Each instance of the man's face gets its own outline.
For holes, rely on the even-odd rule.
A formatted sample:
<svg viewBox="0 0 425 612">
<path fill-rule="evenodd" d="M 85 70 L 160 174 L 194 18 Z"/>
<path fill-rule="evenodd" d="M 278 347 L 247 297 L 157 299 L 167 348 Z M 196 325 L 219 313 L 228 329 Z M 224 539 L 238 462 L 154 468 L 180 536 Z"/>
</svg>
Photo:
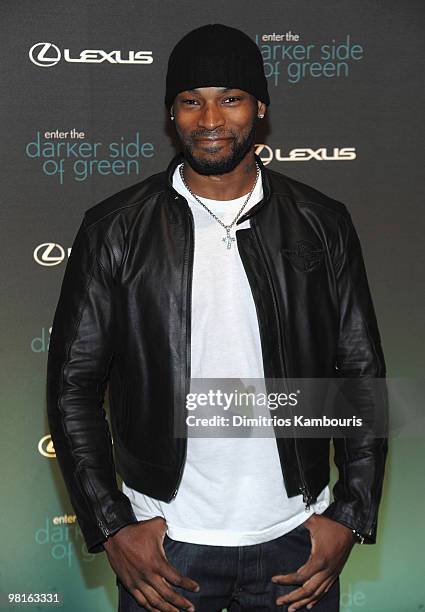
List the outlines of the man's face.
<svg viewBox="0 0 425 612">
<path fill-rule="evenodd" d="M 175 99 L 172 110 L 174 113 L 176 130 L 180 140 L 183 154 L 190 165 L 197 173 L 205 175 L 214 175 L 227 173 L 234 169 L 242 160 L 255 143 L 255 129 L 259 108 L 264 109 L 265 105 L 257 101 L 254 96 L 240 89 L 219 87 L 204 87 L 178 93 Z"/>
</svg>

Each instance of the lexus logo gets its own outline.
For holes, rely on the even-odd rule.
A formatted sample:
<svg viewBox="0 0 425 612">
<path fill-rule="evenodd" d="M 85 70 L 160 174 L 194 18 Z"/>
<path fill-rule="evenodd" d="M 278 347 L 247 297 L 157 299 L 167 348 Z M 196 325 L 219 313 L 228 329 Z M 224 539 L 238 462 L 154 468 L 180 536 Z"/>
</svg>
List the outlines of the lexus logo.
<svg viewBox="0 0 425 612">
<path fill-rule="evenodd" d="M 308 148 L 297 148 L 291 149 L 286 156 L 280 148 L 273 150 L 270 146 L 263 144 L 258 144 L 255 151 L 265 165 L 269 164 L 272 160 L 281 161 L 297 162 L 314 160 L 321 161 L 335 161 L 354 160 L 357 156 L 355 147 L 334 147 L 331 149 L 324 147 L 320 147 L 316 149 Z"/>
<path fill-rule="evenodd" d="M 54 266 L 60 264 L 65 258 L 65 250 L 60 244 L 47 242 L 41 244 L 37 246 L 34 250 L 33 256 L 35 261 L 39 264 L 45 266 Z"/>
<path fill-rule="evenodd" d="M 40 440 L 38 444 L 38 450 L 43 457 L 51 458 L 55 458 L 56 455 L 52 439 L 50 434 L 43 436 Z"/>
<path fill-rule="evenodd" d="M 36 44 L 32 46 L 29 52 L 29 57 L 32 62 L 38 66 L 45 67 L 49 67 L 53 66 L 57 64 L 61 58 L 61 53 L 58 47 L 52 43 L 46 42 L 36 43 Z"/>
<path fill-rule="evenodd" d="M 255 146 L 255 150 L 256 154 L 260 157 L 264 165 L 268 165 L 273 159 L 273 150 L 267 145 L 263 144 L 259 144 Z"/>
<path fill-rule="evenodd" d="M 101 49 L 86 49 L 82 51 L 75 57 L 71 57 L 69 48 L 63 49 L 63 61 L 70 63 L 101 63 L 105 61 L 114 64 L 149 64 L 153 63 L 152 51 L 137 51 L 131 50 L 125 53 L 120 50 L 105 51 Z M 55 44 L 48 42 L 41 42 L 33 45 L 29 51 L 29 59 L 36 65 L 42 67 L 51 67 L 57 64 L 62 58 L 62 54 L 59 48 Z"/>
</svg>

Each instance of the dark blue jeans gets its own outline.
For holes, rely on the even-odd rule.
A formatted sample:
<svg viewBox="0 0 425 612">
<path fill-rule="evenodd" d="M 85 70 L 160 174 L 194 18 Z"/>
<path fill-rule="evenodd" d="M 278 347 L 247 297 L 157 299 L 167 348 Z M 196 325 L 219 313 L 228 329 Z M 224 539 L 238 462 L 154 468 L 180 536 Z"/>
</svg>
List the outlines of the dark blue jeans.
<svg viewBox="0 0 425 612">
<path fill-rule="evenodd" d="M 308 529 L 301 525 L 284 535 L 264 543 L 245 546 L 214 546 L 187 543 L 173 540 L 166 535 L 164 539 L 164 549 L 168 560 L 183 574 L 197 581 L 200 586 L 198 594 L 173 585 L 174 590 L 193 602 L 197 612 L 219 612 L 226 607 L 229 612 L 249 611 L 258 612 L 272 610 L 287 611 L 288 605 L 277 606 L 275 602 L 278 596 L 283 595 L 300 587 L 277 585 L 270 580 L 273 575 L 292 573 L 306 561 L 311 551 L 311 541 Z M 312 608 L 313 612 L 339 612 L 339 578 L 321 600 Z M 119 605 L 118 612 L 133 612 L 145 610 L 124 587 L 117 578 L 119 593 Z"/>
</svg>

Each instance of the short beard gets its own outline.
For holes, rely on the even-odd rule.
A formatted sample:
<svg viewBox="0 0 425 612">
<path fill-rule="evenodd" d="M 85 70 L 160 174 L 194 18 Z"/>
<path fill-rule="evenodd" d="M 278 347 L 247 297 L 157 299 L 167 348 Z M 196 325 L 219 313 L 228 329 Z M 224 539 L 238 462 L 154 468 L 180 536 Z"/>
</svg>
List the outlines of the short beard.
<svg viewBox="0 0 425 612">
<path fill-rule="evenodd" d="M 202 175 L 219 175 L 227 173 L 231 171 L 243 160 L 247 153 L 255 143 L 256 127 L 256 122 L 254 118 L 247 136 L 241 140 L 235 139 L 231 141 L 231 153 L 226 157 L 218 160 L 210 159 L 199 159 L 192 154 L 193 148 L 191 141 L 180 138 L 181 148 L 185 159 L 195 172 Z"/>
</svg>

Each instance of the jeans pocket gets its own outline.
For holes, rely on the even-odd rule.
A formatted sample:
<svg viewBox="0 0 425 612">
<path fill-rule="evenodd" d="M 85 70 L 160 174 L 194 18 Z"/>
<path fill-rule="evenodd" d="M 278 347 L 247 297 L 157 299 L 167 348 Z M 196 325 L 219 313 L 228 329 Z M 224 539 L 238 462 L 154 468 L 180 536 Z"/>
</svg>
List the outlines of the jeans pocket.
<svg viewBox="0 0 425 612">
<path fill-rule="evenodd" d="M 294 531 L 307 532 L 310 536 L 310 533 L 307 527 L 306 528 L 302 522 L 301 524 L 297 526 L 294 530 Z"/>
<path fill-rule="evenodd" d="M 312 544 L 311 539 L 311 535 L 309 529 L 302 524 L 301 524 L 295 528 L 294 532 L 299 534 L 308 544 L 309 548 L 311 548 Z"/>
<path fill-rule="evenodd" d="M 164 550 L 171 545 L 174 541 L 169 537 L 167 533 L 165 533 L 163 540 L 163 546 Z"/>
<path fill-rule="evenodd" d="M 171 556 L 172 551 L 175 551 L 178 546 L 184 544 L 180 542 L 172 539 L 166 534 L 164 535 L 163 544 L 163 548 L 166 556 L 169 561 L 170 561 L 169 555 Z"/>
</svg>

